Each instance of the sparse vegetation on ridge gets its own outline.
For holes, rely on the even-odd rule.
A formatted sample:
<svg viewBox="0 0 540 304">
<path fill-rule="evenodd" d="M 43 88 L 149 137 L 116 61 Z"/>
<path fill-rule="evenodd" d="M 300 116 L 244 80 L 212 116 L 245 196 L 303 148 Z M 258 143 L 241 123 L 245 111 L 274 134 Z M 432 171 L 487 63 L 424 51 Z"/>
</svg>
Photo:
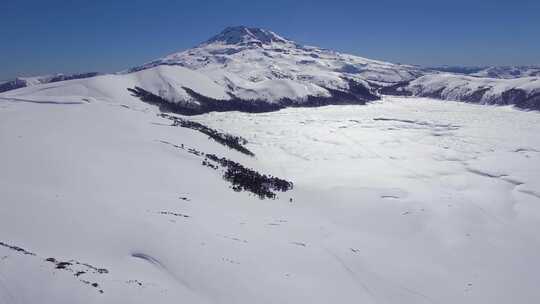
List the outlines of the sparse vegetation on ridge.
<svg viewBox="0 0 540 304">
<path fill-rule="evenodd" d="M 252 156 L 256 155 L 248 149 L 243 145 L 247 144 L 247 140 L 242 137 L 220 132 L 216 130 L 206 126 L 200 123 L 188 120 L 162 113 L 158 116 L 174 121 L 173 122 L 172 126 L 178 126 L 195 130 L 207 135 L 211 138 L 217 142 L 230 148 L 238 151 L 246 155 Z"/>
<path fill-rule="evenodd" d="M 165 141 L 159 142 L 170 145 L 176 148 L 184 150 L 194 155 L 204 158 L 201 164 L 212 169 L 217 170 L 224 167 L 223 179 L 231 183 L 233 190 L 238 192 L 243 191 L 247 191 L 256 195 L 261 199 L 269 198 L 270 199 L 276 199 L 276 191 L 285 192 L 293 189 L 294 184 L 290 181 L 269 175 L 263 174 L 224 157 L 220 157 L 214 154 L 208 154 L 192 148 L 189 148 L 184 145 L 178 145 Z"/>
</svg>

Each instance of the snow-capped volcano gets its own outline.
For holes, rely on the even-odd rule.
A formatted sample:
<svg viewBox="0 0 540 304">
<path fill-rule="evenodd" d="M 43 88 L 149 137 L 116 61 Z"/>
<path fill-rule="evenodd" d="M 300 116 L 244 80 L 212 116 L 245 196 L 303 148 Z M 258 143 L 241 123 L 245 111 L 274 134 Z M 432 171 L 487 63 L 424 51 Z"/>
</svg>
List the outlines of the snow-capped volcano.
<svg viewBox="0 0 540 304">
<path fill-rule="evenodd" d="M 179 65 L 195 70 L 208 71 L 218 82 L 243 81 L 256 83 L 267 80 L 286 79 L 294 82 L 315 84 L 321 87 L 328 87 L 338 89 L 347 89 L 347 78 L 360 82 L 394 83 L 415 78 L 422 74 L 421 69 L 413 66 L 394 64 L 341 53 L 313 46 L 306 46 L 280 36 L 273 32 L 263 29 L 238 26 L 227 28 L 220 33 L 194 48 L 166 56 L 130 70 L 135 71 L 152 67 L 158 65 Z M 228 74 L 234 74 L 237 78 Z"/>
<path fill-rule="evenodd" d="M 203 74 L 225 89 L 231 100 L 240 101 L 257 100 L 277 105 L 282 104 L 291 105 L 315 105 L 339 103 L 355 103 L 360 104 L 377 99 L 376 87 L 414 79 L 422 74 L 421 70 L 415 66 L 400 65 L 368 59 L 311 46 L 306 46 L 288 39 L 268 30 L 240 26 L 230 27 L 194 48 L 172 54 L 131 69 L 128 74 L 164 65 L 173 66 L 180 66 Z M 204 96 L 204 92 L 196 92 Z"/>
<path fill-rule="evenodd" d="M 540 81 L 537 77 L 521 78 L 514 80 L 468 77 L 455 73 L 443 73 L 435 70 L 374 60 L 312 46 L 306 46 L 264 29 L 241 26 L 229 27 L 193 48 L 168 55 L 120 73 L 67 82 L 53 85 L 42 84 L 32 88 L 21 89 L 5 93 L 1 96 L 36 101 L 55 99 L 73 102 L 104 98 L 111 100 L 135 98 L 159 104 L 168 110 L 183 114 L 199 114 L 208 112 L 237 110 L 247 112 L 261 112 L 281 109 L 286 107 L 315 106 L 334 104 L 361 104 L 380 99 L 382 94 L 426 96 L 442 99 L 491 104 L 513 104 L 528 109 L 540 109 Z"/>
<path fill-rule="evenodd" d="M 205 42 L 201 45 L 206 45 L 216 43 L 220 43 L 230 45 L 260 45 L 264 44 L 268 45 L 273 43 L 288 44 L 295 44 L 294 42 L 284 38 L 271 31 L 258 28 L 251 28 L 243 26 L 226 27 L 222 32 L 216 35 Z"/>
</svg>

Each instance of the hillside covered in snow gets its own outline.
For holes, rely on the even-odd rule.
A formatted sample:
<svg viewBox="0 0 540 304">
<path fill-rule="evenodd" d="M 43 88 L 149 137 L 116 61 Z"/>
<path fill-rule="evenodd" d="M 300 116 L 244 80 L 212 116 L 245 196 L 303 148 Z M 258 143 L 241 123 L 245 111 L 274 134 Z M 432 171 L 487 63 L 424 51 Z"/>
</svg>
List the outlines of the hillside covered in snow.
<svg viewBox="0 0 540 304">
<path fill-rule="evenodd" d="M 528 66 L 499 66 L 477 67 L 455 66 L 445 66 L 428 68 L 431 70 L 444 72 L 449 73 L 461 74 L 470 76 L 488 78 L 511 79 L 525 77 L 536 77 L 540 76 L 540 66 L 532 65 Z"/>
<path fill-rule="evenodd" d="M 535 303 L 540 301 L 537 284 L 540 279 L 539 247 L 540 212 L 540 114 L 503 107 L 489 107 L 429 99 L 388 97 L 366 105 L 332 106 L 316 108 L 291 108 L 269 113 L 223 112 L 188 117 L 162 113 L 157 107 L 133 98 L 109 99 L 114 92 L 104 92 L 102 97 L 74 104 L 74 97 L 30 102 L 14 99 L 0 99 L 0 202 L 0 304 L 61 303 L 295 303 L 484 304 Z M 130 84 L 148 85 L 146 78 L 131 76 Z M 81 89 L 73 81 L 72 95 Z M 169 67 L 159 67 L 165 76 Z"/>
<path fill-rule="evenodd" d="M 505 105 L 510 104 L 526 109 L 540 109 L 538 91 L 540 82 L 534 67 L 471 70 L 465 75 L 461 73 L 450 73 L 408 65 L 396 64 L 373 60 L 312 46 L 305 46 L 267 30 L 242 26 L 227 28 L 215 36 L 193 48 L 166 56 L 115 74 L 97 76 L 92 73 L 80 75 L 16 80 L 0 86 L 0 91 L 7 91 L 0 96 L 32 101 L 42 101 L 52 98 L 78 102 L 99 98 L 138 98 L 149 103 L 158 104 L 164 109 L 181 114 L 193 115 L 216 111 L 268 112 L 290 107 L 309 107 L 336 104 L 361 104 L 380 99 L 382 95 L 428 96 L 433 98 L 477 103 Z"/>
<path fill-rule="evenodd" d="M 536 77 L 529 77 L 510 79 L 480 78 L 476 77 L 444 73 L 439 74 L 429 74 L 418 78 L 412 81 L 400 83 L 393 86 L 382 88 L 380 92 L 392 95 L 413 96 L 428 97 L 436 99 L 450 100 L 492 105 L 514 105 L 520 108 L 525 109 L 540 110 L 540 78 Z"/>
</svg>

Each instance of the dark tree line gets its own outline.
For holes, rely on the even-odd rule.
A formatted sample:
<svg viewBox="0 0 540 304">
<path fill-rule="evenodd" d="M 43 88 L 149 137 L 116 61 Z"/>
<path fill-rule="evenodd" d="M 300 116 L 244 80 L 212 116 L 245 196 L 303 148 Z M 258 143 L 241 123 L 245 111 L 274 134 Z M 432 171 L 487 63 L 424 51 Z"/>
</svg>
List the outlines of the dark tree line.
<svg viewBox="0 0 540 304">
<path fill-rule="evenodd" d="M 26 87 L 26 82 L 22 80 L 18 79 L 16 79 L 11 81 L 3 83 L 0 84 L 0 93 L 8 91 L 13 90 L 20 88 Z"/>
<path fill-rule="evenodd" d="M 7 248 L 21 253 L 27 255 L 31 255 L 35 256 L 37 254 L 28 251 L 20 247 L 12 245 L 7 244 L 0 241 L 0 246 L 6 247 Z"/>
<path fill-rule="evenodd" d="M 230 148 L 238 151 L 242 153 L 251 156 L 255 155 L 243 145 L 247 144 L 247 140 L 239 136 L 235 136 L 227 133 L 220 132 L 216 130 L 197 122 L 192 121 L 169 115 L 164 113 L 159 115 L 161 117 L 166 118 L 173 121 L 173 126 L 178 126 L 191 129 L 196 130 L 208 136 L 217 142 Z"/>
<path fill-rule="evenodd" d="M 379 86 L 379 93 L 384 94 L 382 95 L 403 96 L 412 96 L 412 92 L 411 92 L 405 89 L 410 83 L 410 81 L 403 81 L 392 85 L 383 87 Z"/>
<path fill-rule="evenodd" d="M 223 178 L 231 183 L 233 191 L 248 191 L 258 195 L 261 199 L 268 198 L 274 199 L 276 196 L 275 190 L 283 192 L 293 189 L 293 183 L 289 181 L 275 177 L 270 175 L 262 174 L 254 170 L 245 167 L 238 163 L 223 157 L 221 158 L 213 154 L 206 154 L 206 158 L 203 163 L 209 163 L 207 159 L 215 162 L 226 168 Z"/>
<path fill-rule="evenodd" d="M 198 93 L 191 89 L 186 87 L 181 87 L 198 103 L 176 102 L 169 101 L 159 96 L 147 91 L 140 87 L 128 88 L 127 90 L 140 99 L 145 102 L 159 106 L 161 112 L 171 112 L 183 115 L 196 115 L 211 112 L 216 112 L 237 111 L 251 113 L 259 113 L 277 111 L 287 107 L 316 107 L 328 105 L 364 105 L 366 102 L 380 99 L 380 97 L 374 93 L 366 86 L 351 79 L 345 79 L 349 85 L 349 90 L 341 90 L 325 88 L 330 94 L 330 96 L 308 96 L 304 99 L 300 101 L 287 98 L 271 101 L 256 99 L 241 99 L 229 91 L 230 99 L 225 100 L 212 98 Z"/>
<path fill-rule="evenodd" d="M 93 77 L 100 75 L 100 73 L 96 72 L 87 72 L 89 73 L 84 73 L 68 75 L 64 75 L 62 74 L 54 76 L 53 78 L 49 80 L 49 83 L 57 82 L 62 81 L 78 79 L 81 79 Z"/>
<path fill-rule="evenodd" d="M 271 175 L 261 174 L 253 169 L 247 168 L 238 163 L 224 157 L 219 157 L 214 154 L 208 154 L 193 148 L 187 147 L 182 144 L 178 145 L 165 141 L 159 141 L 165 144 L 170 145 L 176 148 L 181 149 L 200 157 L 204 157 L 204 158 L 201 164 L 215 170 L 219 170 L 220 166 L 224 168 L 223 179 L 231 183 L 233 191 L 248 191 L 254 193 L 261 199 L 268 198 L 275 199 L 276 195 L 274 191 L 280 191 L 284 192 L 293 189 L 293 183 L 289 181 L 272 176 Z"/>
</svg>

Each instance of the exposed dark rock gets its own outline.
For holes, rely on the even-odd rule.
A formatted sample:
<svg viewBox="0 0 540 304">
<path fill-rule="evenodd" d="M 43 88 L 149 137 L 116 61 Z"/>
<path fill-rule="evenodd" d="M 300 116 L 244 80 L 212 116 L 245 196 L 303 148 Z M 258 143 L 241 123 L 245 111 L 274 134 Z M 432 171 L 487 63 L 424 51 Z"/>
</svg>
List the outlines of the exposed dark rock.
<svg viewBox="0 0 540 304">
<path fill-rule="evenodd" d="M 98 274 L 106 274 L 110 271 L 104 268 L 99 268 L 94 266 L 87 263 L 82 263 L 78 261 L 74 260 L 65 261 L 61 261 L 51 257 L 44 260 L 47 262 L 49 262 L 55 265 L 55 269 L 61 270 L 72 273 L 79 281 L 87 285 L 89 285 L 97 289 L 99 293 L 104 293 L 102 289 L 98 289 L 99 285 L 98 283 L 90 281 L 80 278 L 89 273 Z"/>
<path fill-rule="evenodd" d="M 82 263 L 78 261 L 74 260 L 64 261 L 60 261 L 54 258 L 50 257 L 45 259 L 45 261 L 55 264 L 55 269 L 64 269 L 73 272 L 75 276 L 79 276 L 85 273 L 90 272 L 96 274 L 106 274 L 110 271 L 104 268 L 99 268 L 87 263 Z M 87 270 L 84 271 L 80 270 L 76 271 L 72 268 L 81 267 L 81 266 Z"/>
<path fill-rule="evenodd" d="M 143 285 L 143 283 L 141 281 L 137 280 L 129 280 L 125 282 L 129 284 L 134 284 L 140 287 L 144 286 Z"/>
<path fill-rule="evenodd" d="M 170 215 L 174 216 L 179 217 L 189 218 L 191 216 L 175 212 L 166 211 L 162 211 L 160 212 L 159 213 L 159 214 L 166 215 Z"/>
<path fill-rule="evenodd" d="M 99 268 L 91 265 L 87 263 L 82 263 L 73 259 L 68 261 L 61 261 L 52 257 L 50 257 L 43 260 L 50 263 L 54 264 L 54 269 L 65 271 L 72 273 L 74 277 L 78 278 L 78 280 L 83 283 L 88 284 L 96 288 L 99 286 L 98 283 L 93 283 L 79 278 L 81 276 L 88 273 L 101 274 L 106 274 L 110 271 L 104 268 Z M 25 255 L 29 255 L 34 257 L 37 256 L 36 254 L 28 251 L 20 247 L 6 244 L 7 243 L 0 242 L 0 246 L 16 251 Z M 103 293 L 102 289 L 97 290 L 101 293 Z"/>
</svg>

